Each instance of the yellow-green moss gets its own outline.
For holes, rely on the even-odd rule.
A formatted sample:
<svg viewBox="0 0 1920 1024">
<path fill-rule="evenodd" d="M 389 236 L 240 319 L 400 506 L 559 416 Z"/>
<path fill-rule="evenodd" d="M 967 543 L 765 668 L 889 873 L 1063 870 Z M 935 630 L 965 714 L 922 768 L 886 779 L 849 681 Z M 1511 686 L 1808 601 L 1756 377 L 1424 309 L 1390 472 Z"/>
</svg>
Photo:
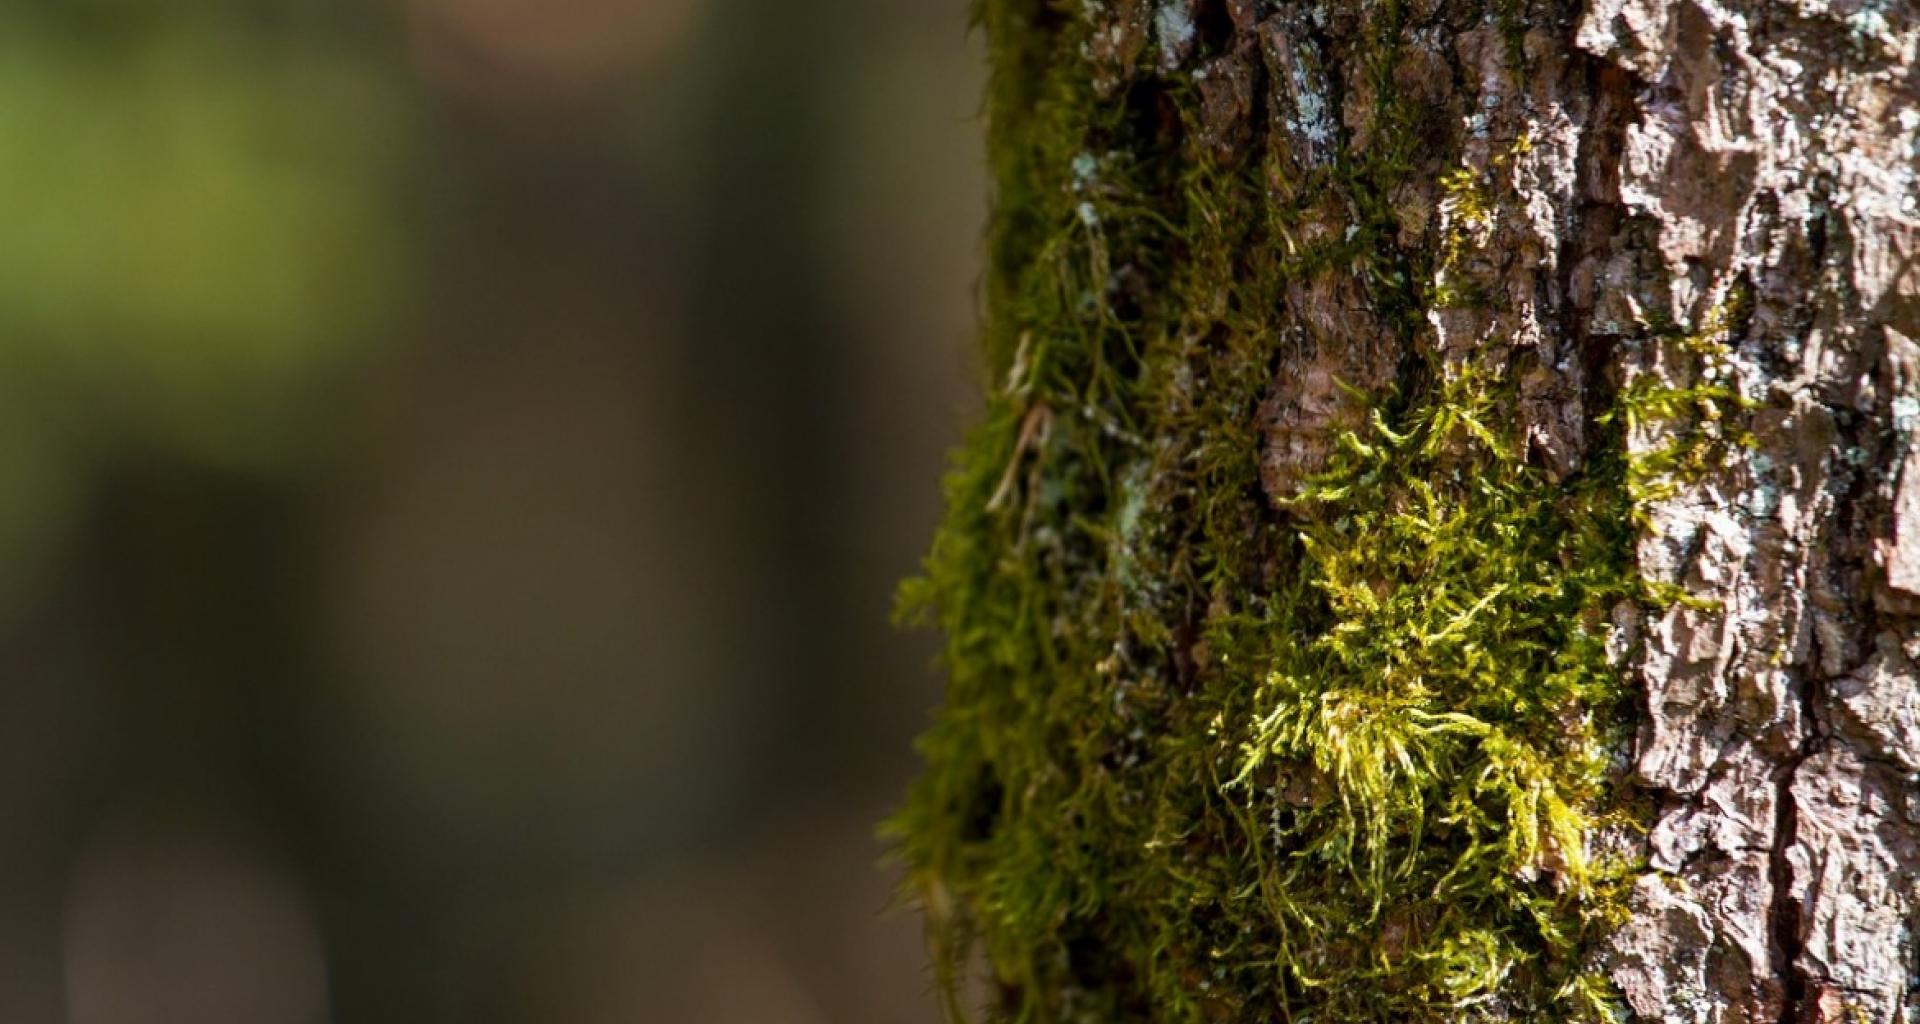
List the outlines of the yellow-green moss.
<svg viewBox="0 0 1920 1024">
<path fill-rule="evenodd" d="M 1397 3 L 1369 4 L 1367 65 L 1377 84 L 1376 147 L 1275 187 L 1271 159 L 1224 160 L 1193 141 L 1200 115 L 1191 84 L 1175 77 L 1095 96 L 1079 4 L 986 0 L 979 14 L 996 67 L 988 102 L 995 198 L 986 286 L 987 409 L 946 481 L 947 516 L 919 577 L 902 587 L 902 615 L 944 632 L 947 699 L 919 746 L 926 768 L 888 828 L 926 915 L 937 983 L 956 1019 L 966 1015 L 964 974 L 982 960 L 993 984 L 992 1018 L 1011 1021 L 1435 1022 L 1604 1019 L 1611 999 L 1588 957 L 1619 915 L 1630 866 L 1600 836 L 1632 826 L 1617 779 L 1632 698 L 1608 629 L 1621 604 L 1665 600 L 1634 576 L 1635 502 L 1704 459 L 1696 442 L 1651 460 L 1623 457 L 1625 430 L 1650 418 L 1706 422 L 1730 397 L 1709 378 L 1670 391 L 1631 382 L 1579 475 L 1554 481 L 1523 458 L 1510 382 L 1497 371 L 1413 364 L 1302 493 L 1278 508 L 1261 491 L 1259 406 L 1293 340 L 1284 297 L 1291 281 L 1339 267 L 1364 280 L 1370 309 L 1410 342 L 1427 308 L 1457 298 L 1422 284 L 1458 252 L 1401 250 L 1389 197 L 1412 171 L 1418 110 L 1390 88 L 1402 26 Z M 1329 188 L 1354 212 L 1346 233 L 1307 243 L 1294 223 Z M 1491 217 L 1479 184 L 1455 180 L 1443 193 Z"/>
</svg>

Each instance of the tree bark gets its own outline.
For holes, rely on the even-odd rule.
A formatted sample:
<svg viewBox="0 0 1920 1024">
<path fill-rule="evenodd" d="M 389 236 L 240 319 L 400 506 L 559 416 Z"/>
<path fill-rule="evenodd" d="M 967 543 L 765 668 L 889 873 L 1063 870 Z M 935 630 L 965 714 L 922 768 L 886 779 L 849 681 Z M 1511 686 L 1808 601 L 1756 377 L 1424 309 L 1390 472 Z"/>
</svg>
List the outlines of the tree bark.
<svg viewBox="0 0 1920 1024">
<path fill-rule="evenodd" d="M 1908 0 L 1321 0 L 982 0 L 994 76 L 987 105 L 996 194 L 984 295 L 989 412 L 949 478 L 949 519 L 906 599 L 947 633 L 948 700 L 922 745 L 928 767 L 894 825 L 956 1014 L 969 971 L 987 979 L 994 1019 L 1310 1020 L 1631 1019 L 1668 1022 L 1920 1022 L 1920 290 L 1920 9 Z M 1506 773 L 1513 791 L 1457 783 Z M 1616 682 L 1567 683 L 1598 665 Z"/>
</svg>

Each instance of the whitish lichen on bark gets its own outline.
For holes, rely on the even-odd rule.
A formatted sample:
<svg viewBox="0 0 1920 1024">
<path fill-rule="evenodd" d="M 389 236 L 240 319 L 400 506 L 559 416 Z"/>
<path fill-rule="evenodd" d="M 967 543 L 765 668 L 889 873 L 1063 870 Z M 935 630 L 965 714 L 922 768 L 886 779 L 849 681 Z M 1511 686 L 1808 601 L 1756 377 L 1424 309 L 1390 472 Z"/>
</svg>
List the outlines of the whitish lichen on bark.
<svg viewBox="0 0 1920 1024">
<path fill-rule="evenodd" d="M 1520 1020 L 1801 1021 L 1914 1018 L 1920 650 L 1920 463 L 1914 195 L 1916 31 L 1907 5 L 1591 1 L 1281 3 L 1265 0 L 986 0 L 979 9 L 995 65 L 988 106 L 996 194 L 985 305 L 990 408 L 948 482 L 949 518 L 906 602 L 947 632 L 948 701 L 922 744 L 928 767 L 894 826 L 928 917 L 943 988 L 954 997 L 971 950 L 984 955 L 995 1018 L 1025 1020 Z"/>
</svg>

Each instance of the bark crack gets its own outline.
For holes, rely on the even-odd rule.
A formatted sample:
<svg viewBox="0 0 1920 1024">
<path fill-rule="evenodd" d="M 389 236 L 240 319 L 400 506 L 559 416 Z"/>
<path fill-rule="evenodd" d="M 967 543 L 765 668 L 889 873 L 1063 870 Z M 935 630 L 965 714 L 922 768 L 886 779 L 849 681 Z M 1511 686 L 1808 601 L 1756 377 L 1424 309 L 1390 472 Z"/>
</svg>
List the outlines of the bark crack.
<svg viewBox="0 0 1920 1024">
<path fill-rule="evenodd" d="M 1798 688 L 1800 717 L 1804 736 L 1779 772 L 1776 795 L 1776 815 L 1768 866 L 1770 889 L 1769 918 L 1770 942 L 1774 971 L 1782 986 L 1782 1004 L 1777 1024 L 1804 1024 L 1814 1019 L 1817 1003 L 1809 998 L 1812 978 L 1804 963 L 1804 909 L 1793 893 L 1793 866 L 1789 854 L 1799 835 L 1799 810 L 1793 788 L 1803 765 L 1818 752 L 1827 738 L 1818 709 L 1824 705 L 1826 681 L 1811 673 Z M 1808 241 L 1814 267 L 1824 267 L 1829 239 L 1824 216 L 1809 224 Z M 1819 187 L 1815 193 L 1825 202 L 1827 189 Z"/>
<path fill-rule="evenodd" d="M 1819 993 L 1829 983 L 1814 977 L 1804 958 L 1806 909 L 1794 893 L 1794 868 L 1790 853 L 1800 837 L 1800 809 L 1793 789 L 1805 764 L 1822 751 L 1829 737 L 1819 709 L 1826 705 L 1827 682 L 1817 674 L 1809 674 L 1796 689 L 1803 736 L 1777 773 L 1775 819 L 1768 861 L 1769 899 L 1768 911 L 1769 945 L 1774 973 L 1781 985 L 1782 999 L 1777 1024 L 1815 1024 L 1819 1019 Z"/>
<path fill-rule="evenodd" d="M 1615 237 L 1628 213 L 1619 193 L 1619 163 L 1634 110 L 1631 77 L 1617 65 L 1574 50 L 1577 70 L 1591 96 L 1587 129 L 1581 133 L 1575 163 L 1576 181 L 1570 221 L 1556 260 L 1562 306 L 1562 333 L 1582 361 L 1586 420 L 1595 421 L 1612 405 L 1614 387 L 1607 373 L 1616 339 L 1610 334 L 1595 334 L 1592 325 L 1597 273 L 1612 253 Z"/>
</svg>

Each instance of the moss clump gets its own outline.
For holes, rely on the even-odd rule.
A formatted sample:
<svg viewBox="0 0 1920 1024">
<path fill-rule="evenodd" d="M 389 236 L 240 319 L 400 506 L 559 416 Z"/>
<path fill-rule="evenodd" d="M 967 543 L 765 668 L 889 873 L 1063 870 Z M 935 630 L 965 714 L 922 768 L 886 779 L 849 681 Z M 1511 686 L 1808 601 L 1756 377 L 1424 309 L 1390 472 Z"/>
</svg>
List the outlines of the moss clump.
<svg viewBox="0 0 1920 1024">
<path fill-rule="evenodd" d="M 1192 79 L 1094 69 L 1094 32 L 1114 40 L 1108 4 L 986 0 L 979 12 L 996 68 L 988 99 L 995 196 L 986 287 L 987 409 L 946 482 L 947 515 L 920 577 L 902 588 L 902 615 L 945 633 L 946 702 L 919 745 L 927 766 L 889 828 L 926 915 L 938 987 L 961 1019 L 967 974 L 984 960 L 994 1020 L 1381 1022 L 1602 1019 L 1609 1005 L 1588 956 L 1617 917 L 1629 868 L 1602 838 L 1631 818 L 1613 779 L 1632 694 L 1609 649 L 1611 618 L 1623 602 L 1662 600 L 1633 574 L 1634 501 L 1690 465 L 1687 453 L 1626 460 L 1626 431 L 1678 417 L 1683 438 L 1725 405 L 1706 377 L 1668 394 L 1631 381 L 1578 476 L 1553 480 L 1523 456 L 1509 368 L 1405 359 L 1398 390 L 1364 397 L 1372 413 L 1285 503 L 1262 491 L 1260 402 L 1306 341 L 1292 295 L 1337 276 L 1409 354 L 1433 307 L 1482 300 L 1432 283 L 1497 212 L 1492 183 L 1458 176 L 1438 184 L 1459 231 L 1405 244 L 1390 196 L 1433 163 L 1421 128 L 1446 120 L 1393 88 L 1407 26 L 1398 3 L 1370 3 L 1339 54 L 1371 82 L 1375 144 L 1303 166 L 1273 137 L 1222 155 Z"/>
<path fill-rule="evenodd" d="M 1628 864 L 1595 848 L 1602 826 L 1627 824 L 1608 785 L 1628 717 L 1625 686 L 1605 647 L 1610 608 L 1641 595 L 1627 556 L 1626 504 L 1615 460 L 1575 482 L 1555 483 L 1517 457 L 1515 440 L 1498 426 L 1501 385 L 1468 372 L 1444 381 L 1392 423 L 1378 413 L 1369 432 L 1346 434 L 1332 465 L 1297 501 L 1310 513 L 1300 532 L 1297 584 L 1226 625 L 1218 645 L 1264 670 L 1252 698 L 1256 716 L 1235 781 L 1270 808 L 1259 892 L 1285 943 L 1284 972 L 1326 1020 L 1459 1019 L 1463 1013 L 1537 1020 L 1596 1016 L 1604 1010 L 1605 989 L 1584 973 L 1583 951 L 1612 922 Z"/>
<path fill-rule="evenodd" d="M 1297 529 L 1269 588 L 1205 618 L 1187 684 L 1123 624 L 1065 623 L 1055 595 L 1011 561 L 951 592 L 934 573 L 911 589 L 941 610 L 951 637 L 972 641 L 948 663 L 954 679 L 943 718 L 923 743 L 930 771 L 897 823 L 928 902 L 943 979 L 950 983 L 964 948 L 980 940 L 1004 992 L 1006 1019 L 1441 1021 L 1473 1016 L 1582 1020 L 1603 1015 L 1606 989 L 1585 972 L 1583 954 L 1614 920 L 1628 865 L 1593 848 L 1597 829 L 1626 820 L 1608 786 L 1628 694 L 1606 651 L 1607 613 L 1616 602 L 1643 597 L 1630 567 L 1623 464 L 1610 458 L 1578 482 L 1556 484 L 1523 462 L 1493 420 L 1502 386 L 1469 373 L 1437 385 L 1426 399 L 1378 408 L 1368 430 L 1345 435 L 1331 466 L 1293 504 Z M 1066 653 L 1112 637 L 1105 657 Z M 977 536 L 947 531 L 936 555 Z"/>
</svg>

